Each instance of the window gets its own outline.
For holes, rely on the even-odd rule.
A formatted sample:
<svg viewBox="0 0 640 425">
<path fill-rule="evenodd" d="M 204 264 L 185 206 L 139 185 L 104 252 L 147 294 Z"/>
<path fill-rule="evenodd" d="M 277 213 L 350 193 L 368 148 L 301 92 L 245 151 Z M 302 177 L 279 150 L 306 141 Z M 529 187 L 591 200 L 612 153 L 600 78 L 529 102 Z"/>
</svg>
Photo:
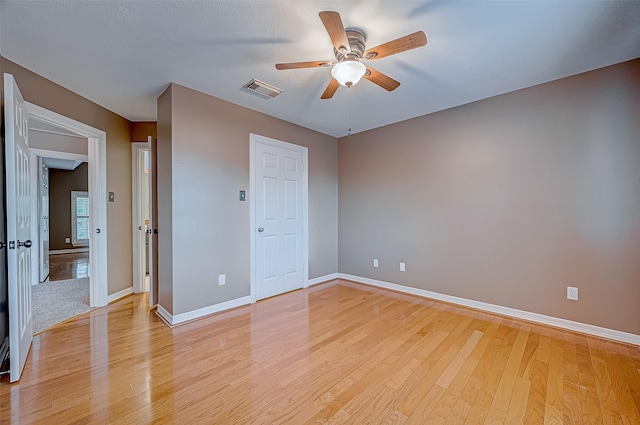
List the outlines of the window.
<svg viewBox="0 0 640 425">
<path fill-rule="evenodd" d="M 72 201 L 71 205 L 72 225 L 72 243 L 74 246 L 89 245 L 89 201 L 88 192 L 76 191 L 71 192 Z"/>
</svg>

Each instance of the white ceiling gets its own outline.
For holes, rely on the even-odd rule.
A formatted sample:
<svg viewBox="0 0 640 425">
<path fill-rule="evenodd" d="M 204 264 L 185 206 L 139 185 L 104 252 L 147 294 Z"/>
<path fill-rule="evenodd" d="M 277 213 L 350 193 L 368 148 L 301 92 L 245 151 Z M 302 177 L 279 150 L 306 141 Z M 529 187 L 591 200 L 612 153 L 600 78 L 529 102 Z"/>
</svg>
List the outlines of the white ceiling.
<svg viewBox="0 0 640 425">
<path fill-rule="evenodd" d="M 640 1 L 267 1 L 1 1 L 1 55 L 133 121 L 155 121 L 157 98 L 171 81 L 272 116 L 337 137 L 345 135 L 350 127 L 354 133 L 640 57 Z M 328 68 L 276 71 L 274 63 L 333 59 L 332 44 L 317 14 L 323 10 L 338 10 L 345 26 L 365 30 L 369 48 L 421 29 L 427 34 L 428 46 L 366 63 L 403 83 L 392 93 L 364 80 L 350 89 L 340 88 L 332 100 L 319 100 L 331 77 Z M 244 91 L 240 87 L 254 77 L 284 90 L 279 97 L 269 100 Z"/>
</svg>

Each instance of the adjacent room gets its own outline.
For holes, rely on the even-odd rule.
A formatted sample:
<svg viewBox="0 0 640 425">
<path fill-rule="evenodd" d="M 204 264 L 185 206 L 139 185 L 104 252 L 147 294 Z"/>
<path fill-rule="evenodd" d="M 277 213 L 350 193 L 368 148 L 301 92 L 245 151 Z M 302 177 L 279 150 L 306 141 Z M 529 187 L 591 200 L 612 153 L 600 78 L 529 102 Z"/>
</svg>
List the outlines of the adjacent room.
<svg viewBox="0 0 640 425">
<path fill-rule="evenodd" d="M 0 414 L 11 423 L 191 423 L 640 424 L 640 1 L 461 1 L 299 2 L 173 1 L 26 2 L 1 0 L 0 5 L 0 63 L 4 130 L 3 217 L 0 284 Z M 82 286 L 70 291 L 88 310 L 56 324 L 38 325 L 38 291 L 62 277 Z M 56 137 L 82 140 L 83 152 L 66 152 L 55 165 L 55 149 L 38 144 L 37 126 L 57 125 Z M 66 206 L 54 207 L 53 196 L 60 190 Z"/>
</svg>

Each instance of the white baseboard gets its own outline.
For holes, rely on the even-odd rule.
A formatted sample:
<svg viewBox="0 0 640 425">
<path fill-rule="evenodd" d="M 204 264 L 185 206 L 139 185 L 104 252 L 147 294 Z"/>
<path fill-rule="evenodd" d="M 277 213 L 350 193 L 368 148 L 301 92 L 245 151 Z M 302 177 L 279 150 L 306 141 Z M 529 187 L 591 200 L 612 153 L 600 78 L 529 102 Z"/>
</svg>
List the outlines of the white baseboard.
<svg viewBox="0 0 640 425">
<path fill-rule="evenodd" d="M 250 296 L 243 297 L 213 305 L 188 312 L 175 315 L 171 314 L 159 304 L 157 307 L 157 313 L 169 326 L 173 326 L 219 312 L 230 309 L 249 304 L 251 303 Z"/>
<path fill-rule="evenodd" d="M 130 287 L 110 295 L 108 295 L 107 300 L 107 304 L 117 300 L 133 293 L 133 289 L 134 288 Z"/>
<path fill-rule="evenodd" d="M 338 273 L 334 273 L 329 275 L 321 276 L 316 278 L 310 279 L 307 282 L 307 286 L 310 286 L 322 283 L 336 279 L 340 277 Z"/>
<path fill-rule="evenodd" d="M 339 278 L 373 286 L 446 302 L 502 315 L 587 334 L 636 345 L 640 345 L 640 335 L 633 334 L 574 321 L 516 309 L 467 299 L 411 287 L 353 275 L 339 273 Z"/>
<path fill-rule="evenodd" d="M 166 324 L 171 327 L 172 326 L 171 321 L 172 323 L 172 315 L 165 309 L 159 304 L 157 304 L 156 307 L 156 313 L 163 321 Z"/>
<path fill-rule="evenodd" d="M 62 249 L 56 250 L 50 250 L 49 253 L 50 255 L 65 254 L 78 253 L 89 252 L 89 248 L 87 247 L 81 247 L 79 248 Z"/>
</svg>

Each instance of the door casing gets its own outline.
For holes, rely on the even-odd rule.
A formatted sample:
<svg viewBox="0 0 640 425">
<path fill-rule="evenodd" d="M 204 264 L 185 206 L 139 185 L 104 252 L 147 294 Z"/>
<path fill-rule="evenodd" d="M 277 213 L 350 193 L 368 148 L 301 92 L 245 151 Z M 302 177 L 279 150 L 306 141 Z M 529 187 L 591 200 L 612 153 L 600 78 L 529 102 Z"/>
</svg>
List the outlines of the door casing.
<svg viewBox="0 0 640 425">
<path fill-rule="evenodd" d="M 90 200 L 90 227 L 92 231 L 89 242 L 90 264 L 90 285 L 91 289 L 90 304 L 93 308 L 108 305 L 108 288 L 107 237 L 108 233 L 107 224 L 106 141 L 106 132 L 100 130 L 31 103 L 26 102 L 28 108 L 29 116 L 45 122 L 68 130 L 88 139 L 88 157 L 89 169 L 88 184 Z M 32 241 L 39 240 L 37 227 L 32 233 Z"/>
</svg>

